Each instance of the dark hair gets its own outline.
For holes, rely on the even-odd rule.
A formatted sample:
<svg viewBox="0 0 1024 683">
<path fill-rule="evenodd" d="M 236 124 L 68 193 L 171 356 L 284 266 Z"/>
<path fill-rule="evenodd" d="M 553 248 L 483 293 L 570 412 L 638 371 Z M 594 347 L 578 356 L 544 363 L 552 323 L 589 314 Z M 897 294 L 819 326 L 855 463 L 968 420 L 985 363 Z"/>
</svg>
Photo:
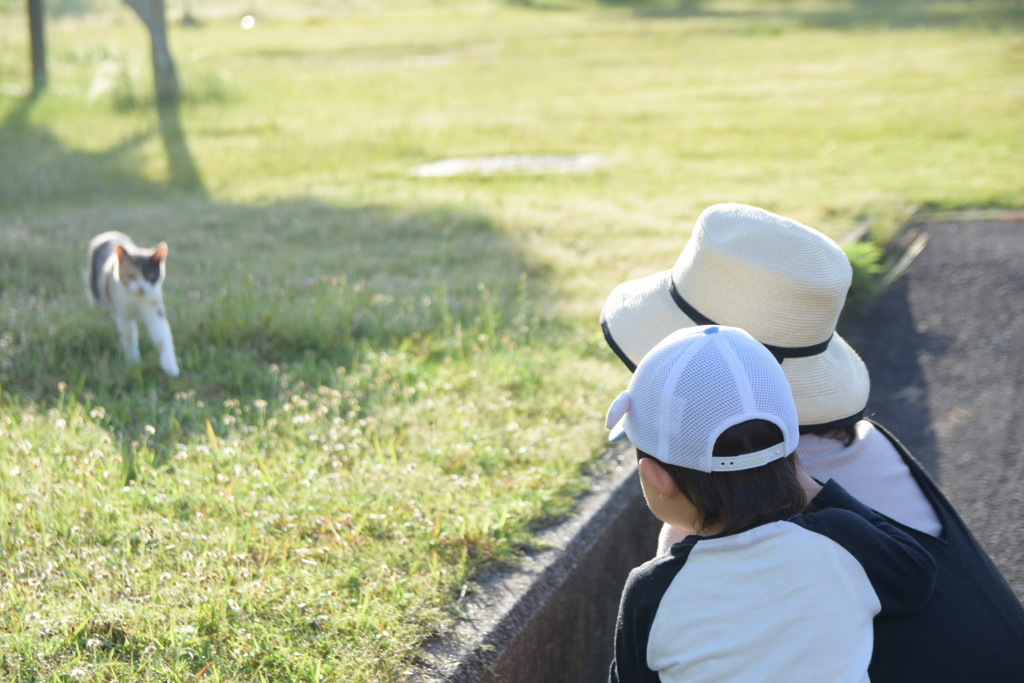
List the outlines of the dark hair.
<svg viewBox="0 0 1024 683">
<path fill-rule="evenodd" d="M 855 424 L 851 424 L 836 427 L 820 429 L 811 429 L 805 432 L 822 438 L 826 438 L 838 441 L 847 447 L 851 445 L 856 438 L 856 428 Z"/>
<path fill-rule="evenodd" d="M 801 512 L 807 505 L 807 497 L 796 476 L 796 456 L 792 453 L 786 457 L 778 459 L 765 465 L 745 470 L 707 473 L 660 462 L 672 477 L 679 489 L 696 507 L 703 527 L 719 527 L 718 532 L 725 535 L 738 533 L 762 523 L 786 517 Z M 727 429 L 715 442 L 713 457 L 732 457 L 761 450 L 780 443 L 783 439 L 779 426 L 764 420 L 750 420 Z M 638 458 L 655 457 L 638 450 Z"/>
</svg>

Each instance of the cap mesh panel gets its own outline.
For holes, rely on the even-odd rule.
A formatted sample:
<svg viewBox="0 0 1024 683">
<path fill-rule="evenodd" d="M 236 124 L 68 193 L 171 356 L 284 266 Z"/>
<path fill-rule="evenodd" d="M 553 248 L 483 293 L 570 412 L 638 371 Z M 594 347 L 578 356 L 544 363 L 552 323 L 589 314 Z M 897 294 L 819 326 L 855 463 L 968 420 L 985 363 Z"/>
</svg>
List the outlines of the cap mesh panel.
<svg viewBox="0 0 1024 683">
<path fill-rule="evenodd" d="M 751 419 L 766 419 L 780 426 L 790 453 L 796 447 L 797 417 L 789 385 L 778 363 L 765 348 L 744 332 L 730 328 L 712 328 L 700 327 L 678 332 L 662 342 L 644 358 L 633 377 L 629 390 L 632 405 L 626 416 L 626 432 L 637 447 L 664 462 L 702 471 L 710 471 L 713 446 L 718 437 L 725 429 Z"/>
</svg>

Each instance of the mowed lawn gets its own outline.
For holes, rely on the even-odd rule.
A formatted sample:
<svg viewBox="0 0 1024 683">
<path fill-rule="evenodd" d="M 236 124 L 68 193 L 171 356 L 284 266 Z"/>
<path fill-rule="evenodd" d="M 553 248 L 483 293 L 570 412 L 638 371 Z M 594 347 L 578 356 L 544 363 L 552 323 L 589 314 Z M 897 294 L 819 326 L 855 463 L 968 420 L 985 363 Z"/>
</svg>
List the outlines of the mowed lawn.
<svg viewBox="0 0 1024 683">
<path fill-rule="evenodd" d="M 181 3 L 169 3 L 170 39 L 186 97 L 178 108 L 153 108 L 148 36 L 136 16 L 116 0 L 47 2 L 48 89 L 32 99 L 24 2 L 0 1 L 0 678 L 18 681 L 395 681 L 415 666 L 418 644 L 450 626 L 463 595 L 532 548 L 532 529 L 572 510 L 573 499 L 602 468 L 604 410 L 629 377 L 602 341 L 597 314 L 615 284 L 672 266 L 700 210 L 717 201 L 749 202 L 791 216 L 838 238 L 863 225 L 884 243 L 915 208 L 1019 207 L 1024 189 L 1024 11 L 1013 2 L 763 2 L 756 0 L 629 3 L 567 2 L 192 2 L 198 27 L 181 26 Z M 146 338 L 139 368 L 122 361 L 110 316 L 86 306 L 82 276 L 88 239 L 115 228 L 145 246 L 170 243 L 165 296 L 183 375 L 164 377 Z M 597 165 L 579 172 L 514 171 L 425 178 L 416 169 L 446 159 L 512 155 L 584 156 Z"/>
</svg>

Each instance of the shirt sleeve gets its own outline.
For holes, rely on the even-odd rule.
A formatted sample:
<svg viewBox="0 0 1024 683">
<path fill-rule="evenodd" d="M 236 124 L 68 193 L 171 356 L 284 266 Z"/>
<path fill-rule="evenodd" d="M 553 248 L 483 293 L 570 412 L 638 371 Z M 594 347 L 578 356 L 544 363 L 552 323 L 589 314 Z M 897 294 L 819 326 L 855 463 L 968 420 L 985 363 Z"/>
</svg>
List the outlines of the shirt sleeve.
<svg viewBox="0 0 1024 683">
<path fill-rule="evenodd" d="M 648 667 L 647 653 L 650 631 L 661 600 L 675 575 L 685 561 L 685 557 L 675 557 L 667 555 L 651 561 L 633 570 L 627 579 L 622 595 L 615 633 L 615 652 L 609 674 L 609 683 L 660 683 L 659 674 Z"/>
<path fill-rule="evenodd" d="M 810 512 L 790 520 L 809 530 L 829 537 L 848 551 L 863 567 L 880 601 L 882 616 L 900 616 L 910 614 L 920 609 L 930 597 L 935 584 L 936 568 L 933 558 L 921 545 L 878 513 L 851 496 L 835 480 L 829 480 L 811 502 Z"/>
</svg>

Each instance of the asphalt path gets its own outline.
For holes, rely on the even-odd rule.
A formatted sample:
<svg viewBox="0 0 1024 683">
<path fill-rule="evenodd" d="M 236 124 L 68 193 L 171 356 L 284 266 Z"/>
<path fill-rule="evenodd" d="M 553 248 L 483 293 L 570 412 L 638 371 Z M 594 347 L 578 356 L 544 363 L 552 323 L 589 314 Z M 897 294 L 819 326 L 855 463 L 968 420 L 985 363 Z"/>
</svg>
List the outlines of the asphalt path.
<svg viewBox="0 0 1024 683">
<path fill-rule="evenodd" d="M 843 330 L 844 336 L 858 350 L 871 372 L 872 385 L 867 414 L 891 429 L 924 464 L 1000 568 L 1020 599 L 1024 600 L 1024 211 L 990 217 L 950 216 L 909 225 L 903 238 L 915 238 L 923 248 L 906 270 L 865 314 Z"/>
</svg>

